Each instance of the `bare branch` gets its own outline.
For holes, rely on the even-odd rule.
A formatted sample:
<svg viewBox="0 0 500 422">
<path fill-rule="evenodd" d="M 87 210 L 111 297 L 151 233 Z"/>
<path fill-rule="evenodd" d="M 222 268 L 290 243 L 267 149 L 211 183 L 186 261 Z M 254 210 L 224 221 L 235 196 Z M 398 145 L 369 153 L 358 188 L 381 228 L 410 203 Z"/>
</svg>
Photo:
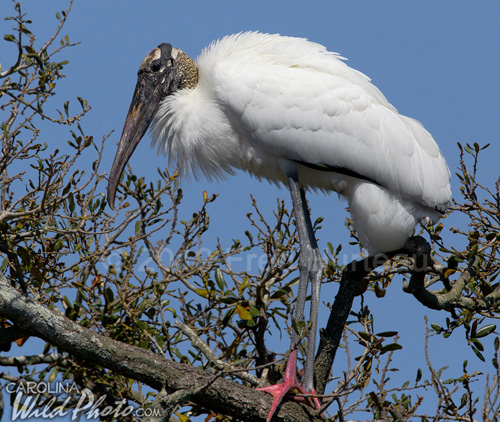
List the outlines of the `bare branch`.
<svg viewBox="0 0 500 422">
<path fill-rule="evenodd" d="M 269 395 L 221 378 L 213 380 L 213 376 L 191 366 L 167 360 L 144 349 L 124 344 L 93 332 L 71 321 L 60 313 L 46 308 L 21 294 L 12 287 L 4 276 L 0 274 L 0 315 L 9 319 L 33 335 L 37 336 L 93 365 L 99 365 L 136 380 L 143 382 L 159 391 L 164 388 L 171 393 L 184 390 L 192 391 L 190 399 L 209 409 L 213 409 L 249 421 L 265 420 L 272 401 Z M 285 421 L 310 421 L 315 420 L 314 416 L 307 414 L 302 406 L 294 403 L 285 403 L 280 413 Z M 207 386 L 200 392 L 199 385 Z"/>
</svg>

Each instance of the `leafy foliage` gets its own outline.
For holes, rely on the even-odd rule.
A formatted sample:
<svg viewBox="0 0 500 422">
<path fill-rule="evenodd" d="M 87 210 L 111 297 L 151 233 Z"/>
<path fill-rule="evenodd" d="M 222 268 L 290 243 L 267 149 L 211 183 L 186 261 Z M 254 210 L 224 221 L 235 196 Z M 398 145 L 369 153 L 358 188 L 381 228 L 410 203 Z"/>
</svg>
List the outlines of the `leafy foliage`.
<svg viewBox="0 0 500 422">
<path fill-rule="evenodd" d="M 50 40 L 39 44 L 19 3 L 11 3 L 16 16 L 5 18 L 14 25 L 12 33 L 4 35 L 4 46 L 14 52 L 12 65 L 0 69 L 1 153 L 0 162 L 0 244 L 1 268 L 14 288 L 48 308 L 61 310 L 69 319 L 97 334 L 151 351 L 170 360 L 187 363 L 215 375 L 235 379 L 252 387 L 262 382 L 279 380 L 283 366 L 276 351 L 268 349 L 269 333 L 297 329 L 302 335 L 308 328 L 301 320 L 292 328 L 293 286 L 296 282 L 298 247 L 291 213 L 279 199 L 272 218 L 265 219 L 254 200 L 248 216 L 248 226 L 227 250 L 219 244 L 204 249 L 204 236 L 210 225 L 210 207 L 217 195 L 204 194 L 199 209 L 189 215 L 181 215 L 182 190 L 178 187 L 177 174 L 159 170 L 157 180 L 148 182 L 128 171 L 120 184 L 117 210 L 108 210 L 104 194 L 106 175 L 101 163 L 105 135 L 100 142 L 84 132 L 82 120 L 90 107 L 84 99 L 76 98 L 78 113 L 72 115 L 68 100 L 49 113 L 67 61 L 58 59 L 73 44 L 61 32 L 72 5 L 56 15 L 59 23 Z M 478 182 L 479 156 L 487 146 L 459 144 L 461 166 L 457 175 L 461 185 L 462 202 L 455 205 L 452 212 L 462 215 L 467 226 L 449 229 L 456 240 L 452 246 L 443 237 L 445 223 L 424 228 L 434 249 L 425 262 L 404 255 L 385 261 L 382 267 L 365 278 L 359 293 L 383 298 L 395 278 L 404 280 L 404 290 L 427 307 L 447 312 L 446 327 L 432 322 L 427 334 L 447 337 L 459 330 L 479 359 L 486 360 L 483 342 L 487 336 L 496 336 L 492 364 L 494 371 L 484 397 L 474 397 L 471 386 L 482 374 L 468 372 L 466 362 L 461 375 L 442 382 L 444 369 L 434 370 L 426 348 L 428 377 L 419 369 L 414 380 L 395 386 L 391 382 L 394 353 L 404 353 L 397 331 L 376 332 L 372 313 L 366 304 L 351 312 L 341 345 L 349 362 L 340 379 L 330 381 L 324 401 L 335 421 L 368 413 L 375 419 L 402 420 L 417 416 L 424 420 L 471 420 L 480 413 L 483 420 L 498 420 L 499 408 L 498 337 L 491 319 L 497 318 L 499 298 L 500 180 L 491 189 Z M 38 355 L 0 356 L 0 366 L 15 366 L 18 371 L 0 373 L 0 378 L 7 382 L 68 380 L 107 398 L 102 407 L 123 399 L 140 407 L 149 407 L 157 392 L 144 388 L 140 382 L 88 363 L 47 343 Z M 340 262 L 341 246 L 328 245 L 324 283 L 339 283 L 344 269 Z M 29 335 L 0 313 L 0 326 L 4 336 L 0 347 L 7 351 L 15 339 L 20 347 Z M 187 411 L 180 400 L 176 409 L 179 420 L 188 420 L 191 415 L 208 414 L 207 419 L 225 420 L 213 409 L 190 400 Z M 70 140 L 44 142 L 42 128 L 46 122 L 66 128 Z M 234 264 L 244 254 L 259 254 L 264 264 L 253 272 Z M 435 415 L 420 414 L 424 397 L 432 386 L 438 403 Z M 78 394 L 72 395 L 70 405 L 76 406 Z M 64 397 L 54 394 L 60 404 Z M 101 420 L 114 420 L 113 414 Z"/>
</svg>

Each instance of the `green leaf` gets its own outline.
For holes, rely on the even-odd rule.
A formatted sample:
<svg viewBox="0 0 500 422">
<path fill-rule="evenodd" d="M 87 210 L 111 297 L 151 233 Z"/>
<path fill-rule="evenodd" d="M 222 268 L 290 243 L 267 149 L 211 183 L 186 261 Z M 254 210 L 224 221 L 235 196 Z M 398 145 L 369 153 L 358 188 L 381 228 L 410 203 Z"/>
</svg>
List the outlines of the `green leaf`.
<svg viewBox="0 0 500 422">
<path fill-rule="evenodd" d="M 54 246 L 54 251 L 59 251 L 61 249 L 62 245 L 62 239 L 58 239 Z"/>
<path fill-rule="evenodd" d="M 58 371 L 54 368 L 50 374 L 48 380 L 49 383 L 52 383 L 56 378 L 58 374 Z"/>
<path fill-rule="evenodd" d="M 209 293 L 207 289 L 202 289 L 200 288 L 195 290 L 197 294 L 203 297 L 207 298 L 209 295 Z"/>
<path fill-rule="evenodd" d="M 438 378 L 439 377 L 441 377 L 441 375 L 443 372 L 444 371 L 448 369 L 449 367 L 450 366 L 445 366 L 441 368 L 437 371 Z"/>
<path fill-rule="evenodd" d="M 471 251 L 468 257 L 469 260 L 473 258 L 477 253 L 478 251 L 478 247 L 479 247 L 477 243 L 471 248 Z"/>
<path fill-rule="evenodd" d="M 467 392 L 462 395 L 460 406 L 458 407 L 458 411 L 459 410 L 465 407 L 468 401 L 468 394 Z M 477 145 L 476 143 L 475 145 Z"/>
<path fill-rule="evenodd" d="M 383 332 L 376 334 L 376 336 L 381 337 L 392 337 L 397 335 L 399 333 L 396 331 L 385 331 L 387 332 Z"/>
<path fill-rule="evenodd" d="M 15 42 L 15 38 L 14 36 L 10 34 L 6 34 L 5 36 L 4 34 L 4 40 L 8 41 L 9 42 Z"/>
<path fill-rule="evenodd" d="M 254 317 L 258 317 L 260 314 L 260 313 L 259 309 L 254 306 L 250 305 L 249 306 L 249 310 L 253 318 Z"/>
<path fill-rule="evenodd" d="M 220 297 L 219 300 L 220 302 L 226 304 L 231 305 L 238 302 L 238 298 L 231 296 L 222 296 L 224 297 Z"/>
<path fill-rule="evenodd" d="M 112 289 L 108 287 L 108 288 L 105 289 L 105 293 L 104 295 L 107 303 L 109 303 L 113 302 L 114 298 L 114 294 Z"/>
<path fill-rule="evenodd" d="M 422 378 L 422 370 L 420 368 L 417 370 L 417 374 L 416 378 L 415 383 L 418 383 Z"/>
<path fill-rule="evenodd" d="M 287 290 L 283 289 L 279 289 L 270 296 L 271 299 L 274 300 L 278 299 L 284 296 L 288 295 L 289 292 Z"/>
<path fill-rule="evenodd" d="M 488 335 L 493 332 L 496 328 L 496 325 L 492 324 L 480 328 L 477 332 L 476 331 L 475 338 L 479 338 L 484 337 Z"/>
<path fill-rule="evenodd" d="M 65 296 L 64 295 L 63 300 L 66 305 L 68 309 L 73 309 L 73 305 L 71 301 Z"/>
<path fill-rule="evenodd" d="M 84 109 L 87 107 L 87 101 L 81 98 L 82 97 L 77 97 L 78 100 L 83 110 Z"/>
<path fill-rule="evenodd" d="M 386 290 L 380 287 L 379 283 L 378 282 L 374 284 L 374 290 L 377 298 L 381 298 L 385 296 L 386 292 Z"/>
<path fill-rule="evenodd" d="M 365 332 L 360 331 L 359 333 L 358 331 L 358 335 L 363 339 L 369 342 L 370 340 L 371 342 L 371 335 Z"/>
<path fill-rule="evenodd" d="M 71 188 L 71 182 L 69 182 L 63 190 L 62 195 L 64 196 L 68 194 Z"/>
<path fill-rule="evenodd" d="M 228 310 L 222 320 L 222 324 L 224 327 L 227 326 L 230 321 L 236 310 L 236 308 L 234 307 Z"/>
<path fill-rule="evenodd" d="M 253 241 L 253 237 L 251 233 L 247 230 L 246 229 L 245 234 L 249 240 L 251 244 Z"/>
<path fill-rule="evenodd" d="M 294 330 L 299 336 L 300 337 L 304 337 L 304 336 L 306 333 L 306 323 L 303 321 L 293 321 L 292 323 L 292 327 Z"/>
<path fill-rule="evenodd" d="M 8 262 L 8 259 L 4 259 L 0 267 L 0 271 L 3 272 L 7 266 Z"/>
<path fill-rule="evenodd" d="M 329 250 L 330 254 L 334 255 L 334 251 L 333 246 L 329 241 L 327 244 L 327 246 Z"/>
<path fill-rule="evenodd" d="M 252 317 L 249 311 L 240 305 L 237 305 L 236 307 L 236 311 L 241 319 L 246 321 L 248 320 L 252 320 Z"/>
<path fill-rule="evenodd" d="M 218 286 L 220 290 L 224 290 L 226 286 L 226 284 L 224 280 L 224 276 L 222 271 L 221 271 L 218 267 L 215 272 L 215 279 Z"/>
<path fill-rule="evenodd" d="M 477 349 L 482 352 L 483 350 L 484 352 L 484 347 L 480 341 L 475 338 L 472 338 L 472 342 Z"/>
<path fill-rule="evenodd" d="M 472 346 L 472 349 L 476 355 L 480 360 L 484 362 L 485 360 L 484 356 L 482 354 L 476 347 Z"/>
<path fill-rule="evenodd" d="M 21 257 L 22 260 L 25 265 L 29 266 L 31 263 L 31 259 L 29 254 L 27 250 L 24 248 L 20 246 L 19 246 L 16 251 L 18 256 Z"/>
<path fill-rule="evenodd" d="M 394 343 L 384 346 L 381 350 L 381 354 L 391 351 L 399 350 L 403 348 L 400 344 Z"/>
<path fill-rule="evenodd" d="M 140 235 L 143 224 L 140 220 L 136 222 L 135 227 L 135 236 L 139 236 Z"/>
<path fill-rule="evenodd" d="M 68 200 L 69 210 L 72 215 L 73 213 L 75 208 L 75 204 L 73 194 L 69 194 L 71 195 L 68 195 Z"/>
<path fill-rule="evenodd" d="M 24 47 L 24 48 L 28 54 L 32 55 L 36 54 L 36 52 L 31 46 L 27 45 L 25 46 Z"/>
<path fill-rule="evenodd" d="M 239 295 L 241 296 L 246 288 L 250 285 L 249 281 L 249 277 L 247 276 L 246 275 L 243 281 L 239 287 L 238 290 Z"/>
</svg>

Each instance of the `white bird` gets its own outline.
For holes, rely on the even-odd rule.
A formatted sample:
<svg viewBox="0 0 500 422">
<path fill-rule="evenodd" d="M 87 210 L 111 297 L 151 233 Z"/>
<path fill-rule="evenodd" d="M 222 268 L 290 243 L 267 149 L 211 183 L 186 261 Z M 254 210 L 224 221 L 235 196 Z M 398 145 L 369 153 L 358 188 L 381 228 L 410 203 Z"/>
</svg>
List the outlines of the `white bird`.
<svg viewBox="0 0 500 422">
<path fill-rule="evenodd" d="M 305 390 L 314 392 L 312 368 L 315 348 L 316 321 L 323 264 L 313 233 L 303 189 L 334 191 L 346 198 L 360 242 L 371 255 L 401 249 L 417 224 L 426 217 L 435 224 L 451 203 L 450 171 L 433 137 L 416 120 L 400 115 L 364 74 L 349 67 L 338 54 L 329 52 L 323 46 L 303 39 L 250 32 L 223 37 L 206 48 L 194 63 L 183 51 L 163 43 L 149 53 L 140 66 L 137 84 L 109 179 L 108 200 L 113 207 L 117 186 L 125 165 L 150 125 L 154 145 L 174 160 L 181 173 L 202 173 L 209 178 L 219 179 L 240 169 L 257 177 L 290 187 L 301 248 L 299 261 L 300 279 L 294 319 L 302 322 L 308 281 L 312 283 L 311 322 L 304 380 Z M 283 384 L 266 389 L 276 396 L 268 421 L 287 390 L 295 388 L 295 362 L 298 337 L 292 334 L 292 349 Z"/>
</svg>

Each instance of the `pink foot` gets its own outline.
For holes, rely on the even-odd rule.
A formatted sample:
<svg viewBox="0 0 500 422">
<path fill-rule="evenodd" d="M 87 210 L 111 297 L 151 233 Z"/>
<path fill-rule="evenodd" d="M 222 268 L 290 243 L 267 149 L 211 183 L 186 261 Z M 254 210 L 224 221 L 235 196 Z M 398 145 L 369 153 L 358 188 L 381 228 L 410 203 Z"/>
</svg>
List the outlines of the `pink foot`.
<svg viewBox="0 0 500 422">
<path fill-rule="evenodd" d="M 307 392 L 301 385 L 296 382 L 296 368 L 297 350 L 292 350 L 286 366 L 283 381 L 279 384 L 273 385 L 266 387 L 257 388 L 258 391 L 264 391 L 273 395 L 273 402 L 270 411 L 266 420 L 270 422 L 278 407 L 287 393 L 297 390 L 302 394 L 315 394 L 314 390 Z M 307 404 L 318 411 L 321 407 L 319 401 L 316 397 L 295 397 L 294 400 Z"/>
</svg>

